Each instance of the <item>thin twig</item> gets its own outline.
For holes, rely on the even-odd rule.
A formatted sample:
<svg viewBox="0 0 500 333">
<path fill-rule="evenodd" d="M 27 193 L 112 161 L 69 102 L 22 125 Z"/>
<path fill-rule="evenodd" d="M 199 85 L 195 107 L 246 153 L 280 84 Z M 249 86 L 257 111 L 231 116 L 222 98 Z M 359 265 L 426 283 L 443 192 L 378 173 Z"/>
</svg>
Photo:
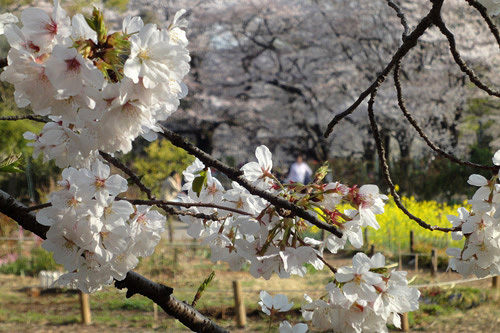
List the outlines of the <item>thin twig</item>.
<svg viewBox="0 0 500 333">
<path fill-rule="evenodd" d="M 414 128 L 420 136 L 426 143 L 430 148 L 439 154 L 451 161 L 457 164 L 471 167 L 481 169 L 490 170 L 498 173 L 499 166 L 490 166 L 478 164 L 467 161 L 461 160 L 450 154 L 444 151 L 433 142 L 429 138 L 425 133 L 411 114 L 407 109 L 402 93 L 402 90 L 400 78 L 400 63 L 397 63 L 394 69 L 394 83 L 396 88 L 397 94 L 398 105 L 400 109 L 409 122 Z"/>
<path fill-rule="evenodd" d="M 27 206 L 23 209 L 27 212 L 29 212 L 33 211 L 38 210 L 52 206 L 52 203 L 48 202 L 49 203 L 46 203 L 34 206 Z"/>
<path fill-rule="evenodd" d="M 30 120 L 43 123 L 47 123 L 50 121 L 40 116 L 32 115 L 25 115 L 23 116 L 4 116 L 0 117 L 0 121 L 2 120 L 9 121 L 26 120 Z"/>
<path fill-rule="evenodd" d="M 226 175 L 232 180 L 236 182 L 248 190 L 251 194 L 256 195 L 266 200 L 275 206 L 289 211 L 291 215 L 297 216 L 307 221 L 321 229 L 326 230 L 330 232 L 338 237 L 342 237 L 342 233 L 339 229 L 332 225 L 326 224 L 322 222 L 314 216 L 302 208 L 283 198 L 261 189 L 254 186 L 245 179 L 242 171 L 228 166 L 212 157 L 187 141 L 179 135 L 162 126 L 163 133 L 159 133 L 169 140 L 174 145 L 185 150 L 189 153 L 195 156 L 207 166 L 215 168 Z"/>
<path fill-rule="evenodd" d="M 418 40 L 431 25 L 436 21 L 440 19 L 440 11 L 444 0 L 432 0 L 433 6 L 427 15 L 422 19 L 414 30 L 405 40 L 393 56 L 390 62 L 378 76 L 376 80 L 364 91 L 359 96 L 357 100 L 346 110 L 337 115 L 330 121 L 324 134 L 326 138 L 332 133 L 333 129 L 340 121 L 354 112 L 365 98 L 373 92 L 386 78 L 396 63 L 402 59 L 413 47 L 417 45 Z"/>
<path fill-rule="evenodd" d="M 337 273 L 337 268 L 332 265 L 326 261 L 327 260 L 322 257 L 323 256 L 317 255 L 317 258 L 321 260 L 334 274 Z"/>
<path fill-rule="evenodd" d="M 152 200 L 155 198 L 151 191 L 147 186 L 143 184 L 139 177 L 130 169 L 126 166 L 119 160 L 107 153 L 102 151 L 99 151 L 100 155 L 107 161 L 125 173 L 140 189 L 143 192 L 147 195 L 148 199 Z"/>
<path fill-rule="evenodd" d="M 143 200 L 137 199 L 115 198 L 118 200 L 124 200 L 136 205 L 167 205 L 178 206 L 187 208 L 196 207 L 203 207 L 214 208 L 228 211 L 243 215 L 250 216 L 254 216 L 247 212 L 237 209 L 230 207 L 218 205 L 210 203 L 192 202 L 194 203 L 182 202 L 171 201 L 159 200 Z"/>
<path fill-rule="evenodd" d="M 392 195 L 396 204 L 401 211 L 411 219 L 417 222 L 421 227 L 432 231 L 436 230 L 446 232 L 457 231 L 461 229 L 459 227 L 453 228 L 445 228 L 437 226 L 433 226 L 425 222 L 421 219 L 410 213 L 402 203 L 399 195 L 395 189 L 395 186 L 391 178 L 390 171 L 386 161 L 385 152 L 378 127 L 375 119 L 373 107 L 375 101 L 377 90 L 374 90 L 371 95 L 370 99 L 368 103 L 368 113 L 371 127 L 376 144 L 378 154 L 381 168 L 382 168 L 385 180 L 390 189 Z"/>
<path fill-rule="evenodd" d="M 443 35 L 447 38 L 449 46 L 450 51 L 456 63 L 459 67 L 461 71 L 467 75 L 472 83 L 478 88 L 484 91 L 490 95 L 500 98 L 500 91 L 494 90 L 490 87 L 481 81 L 481 80 L 467 64 L 465 63 L 456 47 L 456 42 L 453 34 L 446 26 L 442 18 L 438 18 L 435 23 Z"/>
<path fill-rule="evenodd" d="M 148 199 L 152 200 L 156 199 L 152 192 L 140 179 L 133 171 L 126 166 L 119 160 L 104 152 L 100 151 L 100 155 L 107 161 L 115 166 L 121 170 L 130 177 L 130 178 L 140 189 L 143 192 L 147 195 Z M 204 219 L 214 219 L 214 216 L 203 214 L 189 212 L 183 213 L 175 209 L 164 204 L 160 204 L 159 207 L 164 210 L 166 214 L 175 215 L 186 215 L 198 217 Z"/>
<path fill-rule="evenodd" d="M 466 0 L 469 4 L 471 6 L 478 10 L 482 17 L 484 19 L 488 26 L 491 32 L 495 38 L 500 48 L 500 35 L 499 31 L 497 27 L 493 22 L 487 12 L 487 10 L 483 5 L 478 2 L 474 0 Z"/>
<path fill-rule="evenodd" d="M 399 17 L 404 30 L 402 34 L 402 41 L 404 42 L 407 37 L 408 37 L 409 29 L 408 23 L 406 18 L 404 14 L 400 8 L 397 4 L 390 0 L 386 0 L 388 1 L 388 5 L 395 10 L 398 17 Z"/>
</svg>

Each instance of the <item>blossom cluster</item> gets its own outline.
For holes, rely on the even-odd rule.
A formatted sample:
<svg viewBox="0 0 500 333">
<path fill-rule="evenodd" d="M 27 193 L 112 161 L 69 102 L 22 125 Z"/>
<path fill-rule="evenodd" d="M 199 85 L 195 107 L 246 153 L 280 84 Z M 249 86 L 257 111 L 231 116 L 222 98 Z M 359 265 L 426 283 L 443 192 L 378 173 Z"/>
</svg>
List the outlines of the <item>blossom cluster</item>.
<svg viewBox="0 0 500 333">
<path fill-rule="evenodd" d="M 331 282 L 325 287 L 328 293 L 325 299 L 313 300 L 305 294 L 307 303 L 302 306 L 303 317 L 310 322 L 313 329 L 320 331 L 334 330 L 341 332 L 387 332 L 387 322 L 401 329 L 401 322 L 399 314 L 418 309 L 418 301 L 420 294 L 417 288 L 408 287 L 405 271 L 391 271 L 387 273 L 385 267 L 385 257 L 379 252 L 369 259 L 364 253 L 357 253 L 353 258 L 353 267 L 340 267 L 335 275 L 335 283 Z"/>
<path fill-rule="evenodd" d="M 16 26 L 17 18 L 9 13 L 0 17 L 0 22 L 9 43 L 8 64 L 0 76 L 2 80 L 15 85 L 15 101 L 21 108 L 30 105 L 35 115 L 48 116 L 51 120 L 39 134 L 26 133 L 24 138 L 35 141 L 29 144 L 34 147 L 34 157 L 43 154 L 45 160 L 54 159 L 58 167 L 88 167 L 99 150 L 111 153 L 118 151 L 130 152 L 132 141 L 139 136 L 154 140 L 157 131 L 161 131 L 156 122 L 164 120 L 178 108 L 179 100 L 187 94 L 187 88 L 181 81 L 188 72 L 190 60 L 184 28 L 188 23 L 181 17 L 184 11 L 178 12 L 168 29 L 161 30 L 154 24 L 144 24 L 140 17 L 128 17 L 124 19 L 121 30 L 108 35 L 101 13 L 96 8 L 91 19 L 78 14 L 70 18 L 55 0 L 52 13 L 31 7 L 24 10 L 20 17 L 22 28 Z"/>
<path fill-rule="evenodd" d="M 167 29 L 162 30 L 153 24 L 145 24 L 140 17 L 125 17 L 120 31 L 109 34 L 100 11 L 95 8 L 90 19 L 78 14 L 70 18 L 56 0 L 51 14 L 37 8 L 27 8 L 20 15 L 22 27 L 18 27 L 18 18 L 11 14 L 0 14 L 0 33 L 4 33 L 9 44 L 8 65 L 0 75 L 0 79 L 13 84 L 16 104 L 20 107 L 30 106 L 35 114 L 50 119 L 38 134 L 27 132 L 24 137 L 35 142 L 27 144 L 34 147 L 33 157 L 43 154 L 45 162 L 54 158 L 57 167 L 65 167 L 60 184 L 63 189 L 50 195 L 51 206 L 38 212 L 36 221 L 50 227 L 42 247 L 54 253 L 54 259 L 69 271 L 58 280 L 59 285 L 73 282 L 84 292 L 91 292 L 112 281 L 124 279 L 127 271 L 136 266 L 139 256 L 150 256 L 158 242 L 165 220 L 164 216 L 146 206 L 134 206 L 124 201 L 115 201 L 116 195 L 127 190 L 126 180 L 117 175 L 109 176 L 109 167 L 98 159 L 99 151 L 111 153 L 118 151 L 129 152 L 133 141 L 139 136 L 152 140 L 161 129 L 156 123 L 165 120 L 178 108 L 179 100 L 187 94 L 187 88 L 181 81 L 189 70 L 189 56 L 185 31 L 188 22 L 181 17 L 185 11 L 179 11 Z"/>
<path fill-rule="evenodd" d="M 62 189 L 49 195 L 52 205 L 39 211 L 36 217 L 39 223 L 50 226 L 46 239 L 42 244 L 43 248 L 54 253 L 54 260 L 69 272 L 58 279 L 57 285 L 75 284 L 80 290 L 89 293 L 99 289 L 102 285 L 109 284 L 114 280 L 123 280 L 127 272 L 137 265 L 139 257 L 150 256 L 161 238 L 160 234 L 164 229 L 165 217 L 156 211 L 150 210 L 150 206 L 134 206 L 127 201 L 115 201 L 115 196 L 127 190 L 127 181 L 119 175 L 110 175 L 110 167 L 96 159 L 90 169 L 76 169 L 71 167 L 63 170 L 63 179 L 58 183 Z"/>
<path fill-rule="evenodd" d="M 358 253 L 353 258 L 353 267 L 340 267 L 335 274 L 335 281 L 330 283 L 326 287 L 327 295 L 318 300 L 313 300 L 308 295 L 304 295 L 306 302 L 302 306 L 302 314 L 305 320 L 310 321 L 311 328 L 317 331 L 328 331 L 333 328 L 336 332 L 387 332 L 387 321 L 401 329 L 401 322 L 399 314 L 418 309 L 418 302 L 420 294 L 417 288 L 409 287 L 406 278 L 406 272 L 400 271 L 388 271 L 385 267 L 385 257 L 379 253 L 370 258 L 363 253 Z M 294 303 L 288 303 L 287 296 L 279 294 L 273 297 L 263 290 L 260 294 L 262 311 L 271 317 L 276 313 L 289 311 Z M 280 324 L 280 332 L 306 332 L 309 327 L 305 324 L 301 323 L 294 326 L 285 321 Z"/>
<path fill-rule="evenodd" d="M 210 245 L 212 261 L 226 261 L 234 271 L 247 263 L 253 276 L 269 279 L 274 272 L 283 279 L 293 274 L 304 276 L 307 271 L 305 264 L 309 264 L 319 270 L 323 268 L 323 252 L 325 248 L 336 254 L 348 241 L 356 248 L 363 246 L 362 227 L 380 228 L 374 215 L 383 213 L 386 196 L 380 193 L 375 185 L 354 186 L 350 187 L 337 182 L 321 183 L 328 168 L 320 168 L 311 184 L 282 184 L 272 173 L 272 154 L 266 146 L 256 148 L 257 161 L 245 164 L 241 169 L 248 184 L 282 197 L 312 213 L 325 223 L 338 227 L 344 233 L 341 238 L 331 234 L 322 241 L 302 236 L 309 223 L 280 211 L 263 199 L 252 194 L 245 188 L 233 181 L 231 189 L 226 190 L 201 161 L 197 160 L 184 171 L 186 196 L 181 197 L 183 201 L 194 205 L 190 210 L 196 213 L 212 214 L 217 213 L 219 219 L 203 220 L 188 216 L 180 217 L 189 224 L 188 234 L 195 238 L 203 238 L 203 242 Z M 336 284 L 328 284 L 329 299 L 314 301 L 306 296 L 308 303 L 303 308 L 304 317 L 312 322 L 313 327 L 319 330 L 360 331 L 364 329 L 386 331 L 386 325 L 388 321 L 399 327 L 400 323 L 398 314 L 418 309 L 419 290 L 407 287 L 406 272 L 393 271 L 385 275 L 385 258 L 380 253 L 371 258 L 359 252 L 353 259 L 353 267 L 340 267 L 335 274 Z M 287 311 L 291 306 L 284 301 L 283 294 L 273 297 L 261 293 L 261 307 L 268 316 L 281 311 Z M 303 326 L 292 327 L 289 323 L 282 323 L 280 328 L 301 331 L 305 331 Z M 348 203 L 352 209 L 338 210 L 342 203 Z M 196 206 L 196 203 L 209 203 L 213 206 Z"/>
<path fill-rule="evenodd" d="M 187 23 L 182 17 L 184 11 L 178 12 L 167 29 L 162 30 L 153 24 L 146 24 L 138 17 L 125 17 L 120 31 L 109 34 L 100 11 L 95 8 L 90 19 L 78 14 L 70 18 L 56 0 L 51 14 L 36 8 L 25 9 L 20 16 L 22 27 L 17 26 L 19 20 L 11 14 L 0 15 L 0 32 L 6 35 L 9 44 L 8 65 L 0 75 L 0 79 L 14 85 L 16 103 L 21 107 L 30 106 L 35 114 L 50 119 L 39 134 L 25 132 L 25 138 L 32 140 L 34 158 L 41 154 L 46 161 L 53 159 L 62 170 L 61 190 L 50 194 L 51 206 L 38 211 L 37 222 L 50 227 L 42 246 L 55 254 L 53 258 L 69 272 L 61 276 L 56 283 L 60 285 L 73 284 L 84 292 L 92 292 L 113 281 L 124 279 L 128 271 L 137 265 L 138 257 L 151 256 L 164 228 L 165 217 L 148 206 L 135 206 L 116 197 L 128 189 L 126 180 L 118 175 L 110 175 L 110 168 L 99 159 L 99 151 L 110 153 L 131 151 L 133 140 L 140 136 L 152 140 L 161 129 L 157 122 L 166 120 L 178 107 L 179 99 L 187 95 L 187 88 L 181 81 L 190 69 L 185 30 Z M 380 228 L 375 215 L 383 213 L 385 197 L 375 185 L 349 186 L 336 182 L 323 183 L 328 167 L 320 168 L 311 184 L 281 183 L 272 173 L 272 154 L 266 146 L 256 148 L 256 160 L 242 166 L 242 181 L 226 190 L 201 161 L 197 160 L 184 171 L 186 196 L 181 197 L 190 212 L 211 215 L 211 219 L 198 219 L 194 213 L 180 218 L 189 225 L 188 234 L 210 245 L 212 261 L 226 261 L 234 271 L 247 264 L 253 276 L 269 279 L 274 272 L 284 278 L 293 275 L 305 276 L 307 263 L 319 271 L 325 264 L 322 252 L 326 249 L 335 253 L 349 243 L 357 249 L 363 245 L 362 227 Z M 304 317 L 318 330 L 334 329 L 358 331 L 365 328 L 384 330 L 387 320 L 399 325 L 397 314 L 418 308 L 418 291 L 408 288 L 404 272 L 392 272 L 383 276 L 385 260 L 381 254 L 370 258 L 359 254 L 354 257 L 353 268 L 340 268 L 335 272 L 336 284 L 327 285 L 329 300 L 309 301 L 303 308 Z M 249 192 L 255 188 L 271 193 L 302 208 L 322 223 L 338 228 L 344 235 L 340 238 L 331 234 L 321 241 L 304 236 L 308 222 Z M 292 307 L 280 305 L 285 299 L 262 294 L 262 309 L 269 314 Z M 304 332 L 308 327 L 282 322 L 279 329 L 284 332 Z M 350 204 L 350 209 L 339 209 L 342 203 Z"/>
<path fill-rule="evenodd" d="M 281 184 L 272 174 L 272 155 L 267 147 L 261 146 L 256 149 L 257 162 L 250 162 L 242 166 L 243 176 L 250 184 L 280 196 L 309 211 L 324 222 L 337 227 L 344 233 L 342 238 L 330 234 L 323 242 L 301 235 L 309 226 L 308 222 L 296 217 L 287 216 L 263 199 L 254 195 L 234 181 L 231 189 L 226 190 L 201 161 L 197 160 L 184 171 L 185 183 L 184 188 L 189 193 L 181 199 L 187 203 L 209 203 L 217 207 L 190 207 L 191 212 L 210 214 L 217 213 L 220 218 L 216 220 L 203 220 L 186 216 L 180 218 L 189 225 L 187 233 L 192 237 L 201 239 L 211 247 L 211 259 L 215 262 L 221 260 L 229 263 L 232 270 L 239 270 L 245 262 L 250 264 L 250 271 L 253 276 L 269 279 L 274 272 L 283 278 L 293 275 L 304 276 L 307 270 L 304 264 L 311 264 L 316 269 L 323 269 L 324 263 L 320 258 L 325 248 L 335 253 L 346 245 L 348 240 L 356 249 L 363 245 L 362 227 L 380 228 L 374 216 L 383 212 L 384 200 L 388 198 L 380 193 L 377 186 L 369 185 L 349 187 L 337 182 L 322 184 L 321 181 L 325 174 L 324 169 L 317 173 L 315 183 L 306 185 L 297 183 Z M 353 209 L 347 209 L 342 212 L 336 207 L 343 202 L 350 204 Z"/>
<path fill-rule="evenodd" d="M 470 185 L 477 186 L 477 190 L 469 202 L 472 206 L 470 211 L 462 207 L 458 209 L 458 216 L 452 215 L 448 215 L 448 219 L 457 230 L 451 234 L 454 240 L 460 240 L 464 239 L 464 245 L 462 249 L 454 247 L 447 249 L 447 254 L 451 256 L 449 263 L 449 268 L 453 269 L 465 277 L 473 274 L 479 277 L 484 277 L 488 275 L 500 275 L 500 185 L 497 181 L 500 175 L 495 175 L 489 180 L 482 175 L 474 174 L 469 177 L 468 182 Z M 498 166 L 500 165 L 500 151 L 497 151 L 493 158 L 493 163 Z"/>
</svg>

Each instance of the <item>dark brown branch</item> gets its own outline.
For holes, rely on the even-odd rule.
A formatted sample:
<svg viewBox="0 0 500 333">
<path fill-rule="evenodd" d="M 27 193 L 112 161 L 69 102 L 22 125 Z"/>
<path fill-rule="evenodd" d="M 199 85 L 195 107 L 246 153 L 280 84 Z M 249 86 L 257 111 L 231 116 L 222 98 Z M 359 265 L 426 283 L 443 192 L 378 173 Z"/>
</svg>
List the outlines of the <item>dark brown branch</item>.
<svg viewBox="0 0 500 333">
<path fill-rule="evenodd" d="M 403 43 L 396 52 L 389 63 L 378 76 L 376 80 L 364 91 L 359 96 L 357 100 L 346 110 L 336 115 L 329 124 L 325 132 L 324 136 L 327 137 L 332 133 L 333 129 L 340 121 L 354 112 L 365 98 L 373 92 L 386 78 L 396 63 L 402 59 L 413 47 L 417 45 L 418 40 L 431 25 L 436 21 L 440 19 L 440 11 L 444 0 L 432 0 L 433 6 L 429 12 L 419 23 L 412 33 L 405 39 Z"/>
<path fill-rule="evenodd" d="M 455 39 L 453 33 L 447 28 L 441 17 L 434 22 L 441 32 L 448 40 L 449 48 L 455 62 L 459 67 L 461 71 L 467 75 L 472 83 L 477 87 L 492 96 L 499 97 L 500 99 L 500 91 L 494 90 L 490 87 L 481 81 L 481 80 L 474 72 L 465 62 L 460 55 L 456 47 Z"/>
<path fill-rule="evenodd" d="M 400 109 L 409 122 L 420 136 L 426 143 L 430 148 L 436 152 L 454 163 L 475 168 L 489 170 L 496 172 L 498 172 L 499 166 L 491 166 L 483 165 L 461 160 L 450 154 L 444 151 L 433 142 L 429 138 L 424 132 L 417 122 L 411 114 L 407 109 L 402 93 L 402 89 L 400 79 L 400 63 L 397 63 L 394 69 L 394 83 L 396 88 L 397 94 L 398 105 Z"/>
<path fill-rule="evenodd" d="M 209 215 L 201 213 L 197 213 L 189 211 L 183 211 L 177 210 L 167 206 L 170 203 L 183 205 L 183 203 L 173 202 L 158 200 L 147 200 L 129 199 L 117 197 L 116 196 L 115 200 L 124 200 L 129 202 L 133 204 L 156 205 L 164 210 L 169 214 L 174 215 L 190 216 L 196 218 L 204 220 L 209 220 L 218 221 L 222 219 L 218 217 L 218 214 L 214 212 L 213 214 Z"/>
<path fill-rule="evenodd" d="M 34 206 L 27 206 L 25 209 L 26 212 L 29 212 L 33 211 L 38 210 L 52 206 L 53 205 L 49 202 L 47 203 Z"/>
<path fill-rule="evenodd" d="M 169 208 L 168 213 L 172 215 L 185 216 L 190 216 L 199 219 L 216 221 L 225 220 L 225 218 L 219 218 L 217 213 L 214 213 L 210 215 L 205 214 L 201 213 L 197 213 L 189 211 L 183 211 L 174 209 L 170 209 Z M 160 205 L 161 208 L 165 210 L 164 205 Z"/>
<path fill-rule="evenodd" d="M 189 328 L 196 332 L 228 332 L 228 331 L 214 323 L 187 304 L 180 301 L 172 295 L 173 289 L 167 286 L 153 282 L 135 272 L 130 271 L 124 280 L 115 282 L 115 286 L 119 289 L 127 288 L 127 298 L 135 294 L 140 294 L 152 300 L 161 307 L 167 313 L 180 321 Z M 46 240 L 46 234 L 49 228 L 38 223 L 35 216 L 32 212 L 27 211 L 27 207 L 17 201 L 6 192 L 0 190 L 0 212 L 6 215 L 14 220 L 25 229 L 30 231 L 42 238 Z"/>
<path fill-rule="evenodd" d="M 322 261 L 334 274 L 337 273 L 337 268 L 332 265 L 326 261 L 326 259 L 321 255 L 317 254 L 316 257 Z M 301 245 L 306 246 L 311 246 L 308 244 L 299 236 L 297 238 Z"/>
<path fill-rule="evenodd" d="M 36 217 L 34 213 L 27 210 L 27 207 L 20 203 L 7 193 L 1 190 L 0 191 L 0 212 L 14 220 L 25 229 L 30 231 L 45 240 L 46 234 L 49 228 L 48 226 L 44 226 L 40 224 L 36 221 Z"/>
<path fill-rule="evenodd" d="M 334 226 L 326 224 L 320 221 L 314 216 L 300 207 L 281 197 L 275 195 L 267 191 L 258 188 L 249 183 L 246 179 L 243 178 L 243 172 L 237 169 L 230 167 L 215 159 L 187 141 L 179 135 L 162 126 L 163 133 L 159 133 L 169 140 L 176 146 L 185 150 L 189 153 L 195 156 L 207 166 L 212 167 L 218 170 L 228 176 L 228 178 L 236 182 L 245 188 L 251 193 L 265 199 L 275 206 L 290 211 L 291 215 L 297 216 L 306 220 L 319 228 L 330 232 L 338 237 L 342 237 L 342 232 Z"/>
<path fill-rule="evenodd" d="M 179 300 L 172 295 L 174 289 L 154 282 L 149 280 L 135 272 L 130 271 L 124 280 L 115 282 L 115 287 L 119 289 L 127 288 L 126 298 L 128 298 L 136 294 L 140 294 L 152 300 L 157 304 L 168 314 L 174 317 L 195 332 L 228 332 L 228 331 L 214 323 L 209 319 L 200 313 L 192 306 Z"/>
<path fill-rule="evenodd" d="M 42 117 L 33 115 L 25 115 L 23 116 L 4 116 L 0 117 L 0 120 L 12 121 L 23 120 L 30 120 L 38 122 L 45 123 L 49 122 L 50 121 Z M 1 62 L 1 58 L 0 60 Z"/>
<path fill-rule="evenodd" d="M 469 4 L 471 6 L 478 10 L 482 17 L 484 19 L 488 26 L 491 32 L 495 38 L 500 48 L 500 34 L 498 29 L 491 19 L 487 12 L 487 10 L 483 5 L 478 2 L 474 0 L 466 0 Z"/>
<path fill-rule="evenodd" d="M 388 1 L 388 5 L 395 10 L 397 15 L 400 19 L 401 21 L 401 25 L 402 25 L 404 30 L 402 34 L 402 39 L 404 42 L 407 37 L 408 37 L 409 29 L 408 23 L 404 14 L 401 10 L 397 4 L 390 0 L 386 0 Z"/>
<path fill-rule="evenodd" d="M 411 219 L 417 222 L 421 227 L 432 231 L 436 230 L 446 232 L 457 231 L 461 228 L 444 228 L 437 226 L 432 226 L 421 219 L 410 213 L 402 203 L 398 193 L 395 189 L 395 186 L 391 178 L 390 171 L 385 156 L 385 152 L 379 130 L 375 119 L 373 107 L 374 106 L 377 90 L 376 88 L 372 93 L 370 99 L 368 103 L 368 113 L 373 136 L 375 140 L 381 168 L 382 168 L 385 180 L 390 189 L 392 195 L 396 204 L 401 211 Z"/>
<path fill-rule="evenodd" d="M 183 207 L 187 208 L 196 207 L 203 207 L 214 208 L 228 211 L 248 216 L 252 216 L 252 214 L 241 210 L 230 207 L 218 205 L 210 203 L 192 202 L 194 203 L 182 202 L 171 201 L 157 200 L 142 200 L 134 199 L 116 198 L 120 200 L 125 200 L 133 204 L 144 205 L 169 205 Z"/>
<path fill-rule="evenodd" d="M 107 161 L 122 171 L 139 187 L 142 192 L 146 193 L 147 197 L 150 199 L 154 199 L 154 196 L 149 188 L 143 184 L 139 177 L 130 169 L 126 166 L 119 160 L 107 153 L 100 151 L 100 155 Z"/>
<path fill-rule="evenodd" d="M 149 200 L 155 200 L 155 197 L 152 193 L 151 189 L 148 188 L 133 171 L 126 166 L 119 160 L 104 152 L 100 151 L 100 155 L 107 161 L 115 166 L 121 170 L 139 187 L 142 192 L 146 193 Z M 188 212 L 188 211 L 185 212 L 177 210 L 158 200 L 158 206 L 165 211 L 165 213 L 172 215 L 181 215 L 190 216 L 206 220 L 219 220 L 216 214 L 209 215 L 201 213 Z"/>
</svg>

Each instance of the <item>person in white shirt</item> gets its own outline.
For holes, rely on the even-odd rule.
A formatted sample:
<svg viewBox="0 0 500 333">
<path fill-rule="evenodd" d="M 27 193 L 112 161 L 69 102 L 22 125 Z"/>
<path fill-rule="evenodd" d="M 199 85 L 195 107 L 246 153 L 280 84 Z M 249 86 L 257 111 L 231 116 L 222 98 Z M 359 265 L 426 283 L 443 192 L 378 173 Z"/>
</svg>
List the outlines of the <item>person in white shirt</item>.
<svg viewBox="0 0 500 333">
<path fill-rule="evenodd" d="M 291 165 L 288 176 L 285 182 L 298 182 L 303 184 L 307 184 L 311 181 L 312 171 L 310 167 L 303 161 L 302 155 L 298 155 L 295 162 Z"/>
</svg>

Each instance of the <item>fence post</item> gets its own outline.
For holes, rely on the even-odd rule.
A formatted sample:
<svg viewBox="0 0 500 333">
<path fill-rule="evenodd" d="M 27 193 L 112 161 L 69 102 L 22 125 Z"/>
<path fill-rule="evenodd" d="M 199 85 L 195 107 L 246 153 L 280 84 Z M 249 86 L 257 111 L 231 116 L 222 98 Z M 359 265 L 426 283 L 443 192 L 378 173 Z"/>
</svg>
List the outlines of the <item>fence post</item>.
<svg viewBox="0 0 500 333">
<path fill-rule="evenodd" d="M 438 266 L 438 262 L 437 253 L 436 249 L 432 249 L 431 252 L 431 276 L 434 277 L 437 275 Z"/>
<path fill-rule="evenodd" d="M 89 295 L 84 293 L 81 291 L 79 291 L 80 308 L 81 312 L 82 324 L 86 325 L 90 325 L 91 323 L 91 316 L 89 300 Z"/>
<path fill-rule="evenodd" d="M 418 265 L 419 255 L 417 252 L 415 255 L 415 272 L 418 272 Z"/>
<path fill-rule="evenodd" d="M 157 303 L 153 303 L 153 318 L 154 324 L 156 327 L 158 320 L 158 307 Z"/>
<path fill-rule="evenodd" d="M 415 252 L 414 249 L 414 232 L 412 231 L 410 231 L 410 253 L 414 253 Z"/>
<path fill-rule="evenodd" d="M 369 256 L 372 257 L 375 253 L 375 246 L 372 244 L 370 247 L 370 251 Z"/>
<path fill-rule="evenodd" d="M 403 270 L 402 257 L 401 253 L 400 244 L 398 240 L 398 258 L 399 270 Z"/>
<path fill-rule="evenodd" d="M 500 280 L 498 276 L 496 275 L 492 277 L 492 288 L 495 289 L 499 289 L 500 287 Z"/>
<path fill-rule="evenodd" d="M 236 320 L 237 326 L 241 328 L 246 326 L 246 313 L 243 296 L 242 292 L 241 283 L 239 280 L 232 281 L 234 297 L 235 304 Z"/>
<path fill-rule="evenodd" d="M 401 330 L 405 332 L 409 332 L 410 330 L 409 326 L 408 313 L 406 312 L 407 313 L 400 314 L 401 322 Z"/>
</svg>

